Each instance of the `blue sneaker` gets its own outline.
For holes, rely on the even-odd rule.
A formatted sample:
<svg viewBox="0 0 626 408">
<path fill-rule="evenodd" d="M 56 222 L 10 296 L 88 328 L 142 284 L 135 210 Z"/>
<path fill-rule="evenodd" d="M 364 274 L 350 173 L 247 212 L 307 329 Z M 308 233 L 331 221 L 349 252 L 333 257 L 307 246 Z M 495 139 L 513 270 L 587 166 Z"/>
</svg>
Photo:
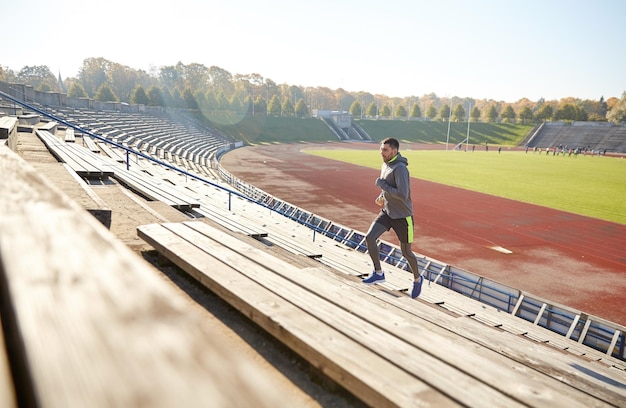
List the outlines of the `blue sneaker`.
<svg viewBox="0 0 626 408">
<path fill-rule="evenodd" d="M 415 299 L 416 298 L 420 295 L 423 281 L 423 276 L 420 275 L 419 280 L 418 282 L 414 281 L 411 293 L 411 298 Z"/>
<path fill-rule="evenodd" d="M 372 274 L 368 277 L 362 280 L 363 283 L 370 284 L 381 283 L 385 282 L 385 276 L 384 272 L 380 273 L 372 272 Z"/>
</svg>

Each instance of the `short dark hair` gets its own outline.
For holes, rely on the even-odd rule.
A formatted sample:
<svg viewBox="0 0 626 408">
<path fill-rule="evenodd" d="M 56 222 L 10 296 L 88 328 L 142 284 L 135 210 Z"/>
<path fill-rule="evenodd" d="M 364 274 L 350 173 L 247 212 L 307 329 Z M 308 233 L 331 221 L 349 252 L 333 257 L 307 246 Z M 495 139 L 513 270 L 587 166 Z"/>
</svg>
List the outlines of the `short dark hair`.
<svg viewBox="0 0 626 408">
<path fill-rule="evenodd" d="M 398 140 L 394 138 L 389 137 L 387 138 L 386 138 L 380 143 L 385 144 L 386 144 L 395 149 L 399 150 L 399 142 Z"/>
</svg>

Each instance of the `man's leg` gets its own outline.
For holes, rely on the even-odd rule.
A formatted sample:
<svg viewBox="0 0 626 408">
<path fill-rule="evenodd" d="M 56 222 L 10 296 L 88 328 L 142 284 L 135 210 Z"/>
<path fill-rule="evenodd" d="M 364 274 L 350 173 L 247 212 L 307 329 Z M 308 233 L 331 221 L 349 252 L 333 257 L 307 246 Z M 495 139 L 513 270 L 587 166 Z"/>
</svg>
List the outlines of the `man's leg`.
<svg viewBox="0 0 626 408">
<path fill-rule="evenodd" d="M 413 285 L 410 294 L 412 298 L 416 298 L 420 295 L 423 279 L 419 274 L 417 258 L 410 247 L 414 237 L 413 230 L 414 232 L 413 217 L 409 216 L 402 220 L 398 220 L 394 227 L 394 230 L 400 242 L 400 246 L 403 257 L 407 260 L 410 269 L 413 275 L 414 279 Z"/>
<path fill-rule="evenodd" d="M 377 243 L 378 238 L 385 232 L 389 229 L 386 226 L 378 222 L 374 221 L 371 225 L 366 235 L 366 243 L 369 255 L 370 255 L 374 268 L 375 272 L 381 272 L 382 270 L 380 259 L 380 252 Z"/>
<path fill-rule="evenodd" d="M 411 248 L 411 243 L 401 243 L 400 247 L 403 257 L 407 260 L 410 269 L 414 276 L 414 280 L 418 280 L 419 276 L 418 266 L 418 262 L 416 257 Z"/>
</svg>

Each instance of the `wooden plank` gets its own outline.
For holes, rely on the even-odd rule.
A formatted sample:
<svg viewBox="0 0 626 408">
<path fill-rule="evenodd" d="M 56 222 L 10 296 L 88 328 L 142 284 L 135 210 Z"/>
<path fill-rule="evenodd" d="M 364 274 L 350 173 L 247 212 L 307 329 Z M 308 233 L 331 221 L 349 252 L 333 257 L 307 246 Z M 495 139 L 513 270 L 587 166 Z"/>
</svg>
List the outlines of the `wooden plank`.
<svg viewBox="0 0 626 408">
<path fill-rule="evenodd" d="M 118 166 L 113 177 L 129 188 L 155 201 L 161 201 L 177 209 L 186 210 L 199 207 L 200 203 L 196 200 L 166 185 L 164 181 L 158 179 L 143 173 L 140 171 L 127 170 Z"/>
<path fill-rule="evenodd" d="M 39 129 L 50 132 L 52 135 L 56 134 L 58 123 L 54 121 L 51 121 L 37 127 Z"/>
<path fill-rule="evenodd" d="M 99 142 L 98 145 L 103 153 L 104 153 L 109 157 L 119 163 L 126 163 L 126 160 L 125 151 L 122 150 L 123 153 L 120 153 L 117 148 L 114 149 L 110 147 L 105 143 L 103 142 Z"/>
<path fill-rule="evenodd" d="M 75 143 L 75 133 L 73 128 L 67 128 L 65 132 L 65 134 L 64 141 L 67 143 Z"/>
<path fill-rule="evenodd" d="M 84 137 L 83 135 L 83 140 L 84 144 L 86 144 L 87 149 L 95 153 L 100 153 L 100 149 L 97 144 L 93 141 L 91 137 L 85 135 Z"/>
<path fill-rule="evenodd" d="M 239 256 L 233 257 L 227 253 L 219 259 L 213 258 L 197 246 L 173 233 L 161 225 L 153 224 L 138 227 L 138 234 L 176 264 L 250 318 L 293 350 L 308 359 L 310 363 L 372 406 L 410 406 L 417 400 L 437 406 L 456 406 L 458 405 L 421 381 L 398 369 L 396 365 L 380 357 L 282 298 L 231 266 L 242 261 Z M 253 274 L 270 275 L 257 265 L 249 271 Z M 218 245 L 218 251 L 226 249 Z M 354 358 L 360 355 L 368 358 Z"/>
<path fill-rule="evenodd" d="M 36 133 L 52 154 L 59 160 L 67 164 L 80 176 L 86 178 L 107 178 L 114 174 L 111 168 L 106 168 L 98 158 L 90 155 L 91 153 L 75 143 L 66 143 L 62 142 L 55 136 L 46 131 L 37 130 Z"/>
<path fill-rule="evenodd" d="M 459 373 L 471 373 L 472 378 L 479 378 L 483 382 L 472 386 L 473 393 L 480 395 L 483 403 L 493 397 L 493 402 L 498 401 L 497 390 L 510 395 L 533 406 L 540 406 L 548 401 L 555 406 L 571 406 L 579 401 L 594 401 L 584 395 L 560 397 L 552 402 L 553 393 L 560 394 L 559 390 L 575 395 L 555 379 L 528 377 L 520 374 L 522 368 L 511 368 L 511 361 L 505 359 L 498 364 L 490 358 L 477 357 L 470 351 L 474 346 L 468 344 L 468 351 L 459 342 L 425 334 L 420 329 L 403 322 L 388 323 L 395 315 L 376 310 L 352 292 L 342 291 L 338 289 L 291 268 L 268 255 L 222 233 L 211 237 L 218 243 L 213 256 L 219 257 L 221 261 L 236 266 L 244 274 L 258 274 L 249 271 L 254 268 L 249 261 L 242 262 L 237 256 L 252 259 L 256 262 L 263 259 L 264 267 L 294 283 L 286 284 L 283 280 L 276 282 L 276 276 L 259 276 L 260 283 L 278 293 L 285 299 L 304 309 L 311 304 L 317 305 L 310 312 L 323 321 L 385 357 L 390 361 L 398 361 L 400 355 L 411 355 L 419 364 L 409 361 L 402 361 L 402 367 L 419 378 L 431 377 L 426 381 L 455 399 L 455 392 L 451 388 L 466 388 L 462 385 L 469 380 Z M 207 252 L 209 245 L 204 235 L 190 234 L 187 239 Z M 166 224 L 166 228 L 174 230 L 181 236 L 189 233 L 179 224 Z M 207 231 L 211 228 L 201 223 L 184 223 L 198 230 Z M 236 256 L 224 250 L 223 245 L 239 247 Z M 471 399 L 466 395 L 463 401 L 472 405 Z M 319 299 L 315 300 L 311 296 L 322 297 L 327 303 Z M 484 389 L 485 383 L 494 389 Z M 507 384 L 517 384 L 513 388 Z"/>
<path fill-rule="evenodd" d="M 0 327 L 0 406 L 4 408 L 17 408 L 17 403 L 15 393 L 14 385 L 11 374 L 8 357 L 6 353 L 7 348 L 5 342 L 6 335 L 3 332 L 1 324 Z M 2 323 L 2 314 L 7 315 L 2 306 L 2 302 L 0 302 L 0 323 Z"/>
<path fill-rule="evenodd" d="M 405 333 L 397 329 L 412 326 L 404 320 L 394 321 L 395 315 L 387 313 L 376 313 L 369 303 L 363 302 L 361 298 L 353 299 L 352 292 L 333 293 L 334 287 L 329 286 L 327 282 L 311 279 L 299 270 L 295 271 L 287 265 L 262 251 L 251 251 L 248 245 L 231 237 L 226 236 L 222 233 L 218 233 L 220 243 L 237 250 L 239 254 L 253 259 L 280 274 L 310 290 L 336 305 L 342 305 L 345 310 L 360 317 L 365 321 L 369 321 L 377 327 L 384 328 L 398 337 L 412 343 L 421 350 L 430 351 L 431 354 L 455 367 L 459 367 L 465 372 L 483 380 L 495 388 L 503 387 L 502 391 L 514 395 L 521 400 L 532 405 L 534 396 L 528 397 L 527 392 L 532 389 L 538 400 L 533 402 L 543 405 L 547 401 L 538 401 L 558 389 L 571 394 L 573 398 L 560 398 L 559 402 L 551 401 L 550 405 L 557 406 L 563 402 L 566 407 L 583 401 L 587 404 L 593 404 L 594 398 L 589 399 L 586 392 L 579 394 L 560 384 L 560 378 L 554 381 L 544 379 L 512 378 L 507 379 L 510 374 L 506 371 L 512 367 L 510 361 L 499 359 L 504 371 L 494 363 L 499 358 L 494 354 L 489 355 L 488 361 L 472 361 L 474 357 L 471 352 L 465 350 L 455 334 L 453 341 L 445 338 L 434 338 L 430 335 L 426 338 L 420 336 L 416 333 Z M 212 229 L 208 226 L 201 223 L 188 222 L 184 224 L 206 233 Z M 523 384 L 524 390 L 518 394 L 507 388 L 507 384 Z M 475 345 L 467 344 L 468 349 L 475 351 Z M 551 386 L 556 388 L 541 389 L 545 386 Z M 445 346 L 446 340 L 450 341 L 449 346 Z M 514 370 L 525 370 L 522 366 Z M 321 309 L 315 308 L 316 313 Z M 338 325 L 343 327 L 343 322 Z"/>
<path fill-rule="evenodd" d="M 96 220 L 63 194 L 49 187 L 33 168 L 4 146 L 0 146 L 0 245 L 2 304 L 11 306 L 2 310 L 3 326 L 14 350 L 21 349 L 23 353 L 12 353 L 20 370 L 13 371 L 20 406 L 73 407 L 145 406 L 156 407 L 189 406 L 279 406 L 282 401 L 271 393 L 271 386 L 262 375 L 203 327 L 203 316 L 189 309 L 188 303 L 149 265 L 118 240 Z"/>
<path fill-rule="evenodd" d="M 226 210 L 221 209 L 216 206 L 209 206 L 202 203 L 200 207 L 197 211 L 199 213 L 210 219 L 220 225 L 234 232 L 239 232 L 257 239 L 267 237 L 269 236 L 268 232 L 255 226 L 252 226 L 248 223 L 237 222 L 237 216 L 234 216 Z"/>
<path fill-rule="evenodd" d="M 378 289 L 377 286 L 364 285 L 359 281 L 348 281 L 342 276 L 333 273 L 329 275 L 338 281 L 330 286 L 347 285 L 371 297 L 370 302 L 377 302 L 387 309 L 391 306 L 395 312 L 383 314 L 389 323 L 402 327 L 401 323 L 393 321 L 395 315 L 404 316 L 408 319 L 418 319 L 425 333 L 438 333 L 444 336 L 454 333 L 461 339 L 466 339 L 482 347 L 474 347 L 472 352 L 490 356 L 486 350 L 500 354 L 526 367 L 519 370 L 529 373 L 535 371 L 540 372 L 594 397 L 603 402 L 594 405 L 608 405 L 621 406 L 626 396 L 626 386 L 623 375 L 609 365 L 596 362 L 552 348 L 548 343 L 536 343 L 518 335 L 484 326 L 465 318 L 457 318 L 445 313 L 437 313 L 429 304 L 404 297 L 389 296 L 388 292 Z M 369 306 L 364 308 L 364 310 L 370 310 Z"/>
</svg>

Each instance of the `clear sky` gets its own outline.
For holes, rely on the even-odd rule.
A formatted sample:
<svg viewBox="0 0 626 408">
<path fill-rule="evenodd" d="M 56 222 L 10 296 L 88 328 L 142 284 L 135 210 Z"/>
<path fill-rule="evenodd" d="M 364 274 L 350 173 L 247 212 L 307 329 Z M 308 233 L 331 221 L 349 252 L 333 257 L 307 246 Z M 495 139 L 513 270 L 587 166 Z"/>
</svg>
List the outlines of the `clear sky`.
<svg viewBox="0 0 626 408">
<path fill-rule="evenodd" d="M 626 89 L 626 0 L 324 0 L 310 1 L 288 0 L 183 0 L 173 1 L 151 0 L 4 0 L 0 6 L 3 36 L 0 48 L 0 64 L 17 72 L 26 65 L 47 65 L 55 75 L 76 76 L 85 58 L 100 57 L 137 69 L 195 63 L 223 68 L 233 74 L 258 74 L 279 84 L 339 88 L 352 92 L 363 91 L 401 97 L 436 93 L 439 97 L 454 96 L 514 102 L 525 97 L 531 100 L 571 97 L 596 100 L 600 98 L 620 97 Z"/>
</svg>

